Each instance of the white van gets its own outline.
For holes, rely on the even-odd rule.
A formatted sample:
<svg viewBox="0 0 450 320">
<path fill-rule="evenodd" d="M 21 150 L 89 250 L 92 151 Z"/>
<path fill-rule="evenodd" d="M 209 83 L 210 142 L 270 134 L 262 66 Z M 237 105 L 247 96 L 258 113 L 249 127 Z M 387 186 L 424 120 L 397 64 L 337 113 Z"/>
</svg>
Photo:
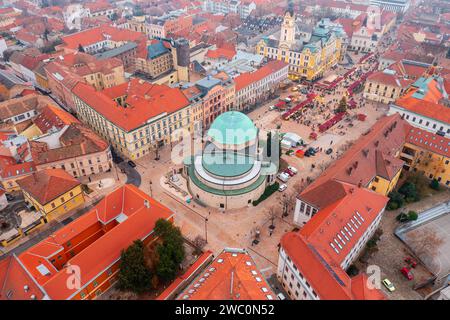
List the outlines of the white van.
<svg viewBox="0 0 450 320">
<path fill-rule="evenodd" d="M 290 176 L 286 173 L 282 172 L 281 174 L 280 172 L 277 176 L 277 178 L 283 182 L 287 182 L 289 180 Z"/>
</svg>

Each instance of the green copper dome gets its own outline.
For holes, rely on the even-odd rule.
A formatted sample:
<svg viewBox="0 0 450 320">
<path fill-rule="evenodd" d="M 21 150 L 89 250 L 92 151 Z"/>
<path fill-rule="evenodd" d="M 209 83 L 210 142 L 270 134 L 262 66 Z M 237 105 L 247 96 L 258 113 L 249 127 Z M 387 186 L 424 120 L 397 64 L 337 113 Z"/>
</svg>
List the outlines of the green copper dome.
<svg viewBox="0 0 450 320">
<path fill-rule="evenodd" d="M 220 115 L 220 116 L 215 119 L 208 131 L 208 136 L 214 141 L 226 145 L 239 145 L 254 140 L 257 136 L 257 129 L 250 118 L 240 112 L 234 111 L 230 111 Z"/>
</svg>

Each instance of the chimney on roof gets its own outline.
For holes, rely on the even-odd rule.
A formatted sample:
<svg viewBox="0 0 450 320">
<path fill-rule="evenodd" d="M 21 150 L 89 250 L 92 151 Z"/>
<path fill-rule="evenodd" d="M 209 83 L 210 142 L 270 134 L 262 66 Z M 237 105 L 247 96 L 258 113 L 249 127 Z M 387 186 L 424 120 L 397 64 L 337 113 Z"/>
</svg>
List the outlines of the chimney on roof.
<svg viewBox="0 0 450 320">
<path fill-rule="evenodd" d="M 349 191 L 351 194 L 354 193 L 354 188 L 353 187 L 349 189 Z"/>
<path fill-rule="evenodd" d="M 361 188 L 362 186 L 362 181 L 361 179 L 358 183 L 358 188 Z"/>
<path fill-rule="evenodd" d="M 150 208 L 150 204 L 148 200 L 146 198 L 144 201 L 144 205 L 146 208 Z"/>
<path fill-rule="evenodd" d="M 24 285 L 24 291 L 27 292 L 29 291 L 29 286 L 28 285 Z"/>
</svg>

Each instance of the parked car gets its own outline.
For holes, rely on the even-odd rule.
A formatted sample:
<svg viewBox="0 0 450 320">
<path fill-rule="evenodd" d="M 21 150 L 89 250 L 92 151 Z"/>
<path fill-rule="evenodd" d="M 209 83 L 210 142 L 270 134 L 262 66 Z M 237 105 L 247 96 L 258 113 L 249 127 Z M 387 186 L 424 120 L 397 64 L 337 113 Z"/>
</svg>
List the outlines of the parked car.
<svg viewBox="0 0 450 320">
<path fill-rule="evenodd" d="M 135 169 L 136 165 L 133 161 L 129 160 L 128 163 L 133 169 L 134 167 Z"/>
<path fill-rule="evenodd" d="M 395 288 L 391 281 L 389 279 L 385 278 L 386 279 L 382 280 L 383 285 L 386 287 L 389 292 L 391 292 L 395 291 Z"/>
<path fill-rule="evenodd" d="M 281 184 L 279 187 L 278 191 L 281 192 L 285 191 L 287 189 L 287 185 L 285 184 Z"/>
<path fill-rule="evenodd" d="M 283 173 L 285 173 L 289 175 L 291 177 L 292 177 L 296 174 L 290 170 L 288 168 L 284 170 Z"/>
<path fill-rule="evenodd" d="M 290 176 L 286 173 L 282 172 L 281 174 L 280 172 L 277 176 L 277 178 L 283 182 L 287 182 L 289 180 Z"/>
<path fill-rule="evenodd" d="M 288 169 L 295 174 L 299 173 L 298 172 L 298 171 L 295 167 L 291 166 L 288 166 Z"/>
<path fill-rule="evenodd" d="M 269 105 L 269 111 L 275 110 L 276 108 L 276 106 L 275 105 L 271 105 L 270 107 Z"/>
<path fill-rule="evenodd" d="M 408 258 L 407 256 L 404 260 L 410 267 L 415 268 L 417 265 L 417 261 L 416 261 L 412 258 L 408 256 Z"/>
<path fill-rule="evenodd" d="M 16 198 L 12 195 L 10 194 L 5 194 L 7 201 L 12 201 Z"/>
<path fill-rule="evenodd" d="M 330 148 L 326 150 L 326 154 L 328 155 L 332 153 L 333 152 L 332 148 Z"/>
<path fill-rule="evenodd" d="M 413 280 L 414 278 L 414 277 L 409 268 L 408 267 L 404 267 L 400 270 L 403 275 L 409 280 Z"/>
</svg>

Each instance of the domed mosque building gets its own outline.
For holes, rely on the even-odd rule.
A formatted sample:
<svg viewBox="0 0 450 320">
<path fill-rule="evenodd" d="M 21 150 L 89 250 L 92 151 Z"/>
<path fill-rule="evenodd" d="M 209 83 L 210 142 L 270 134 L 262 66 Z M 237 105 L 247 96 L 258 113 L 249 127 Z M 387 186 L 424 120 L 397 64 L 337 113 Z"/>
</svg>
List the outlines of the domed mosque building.
<svg viewBox="0 0 450 320">
<path fill-rule="evenodd" d="M 279 153 L 278 143 L 274 143 L 270 141 L 279 141 L 277 133 L 264 134 L 260 138 L 260 133 L 250 118 L 240 112 L 234 111 L 229 111 L 217 117 L 206 134 L 204 147 L 201 153 L 185 159 L 183 173 L 187 180 L 188 188 L 194 200 L 206 206 L 224 209 L 236 209 L 248 206 L 262 195 L 267 186 L 274 183 L 278 169 Z M 272 144 L 277 146 L 272 149 Z"/>
</svg>

